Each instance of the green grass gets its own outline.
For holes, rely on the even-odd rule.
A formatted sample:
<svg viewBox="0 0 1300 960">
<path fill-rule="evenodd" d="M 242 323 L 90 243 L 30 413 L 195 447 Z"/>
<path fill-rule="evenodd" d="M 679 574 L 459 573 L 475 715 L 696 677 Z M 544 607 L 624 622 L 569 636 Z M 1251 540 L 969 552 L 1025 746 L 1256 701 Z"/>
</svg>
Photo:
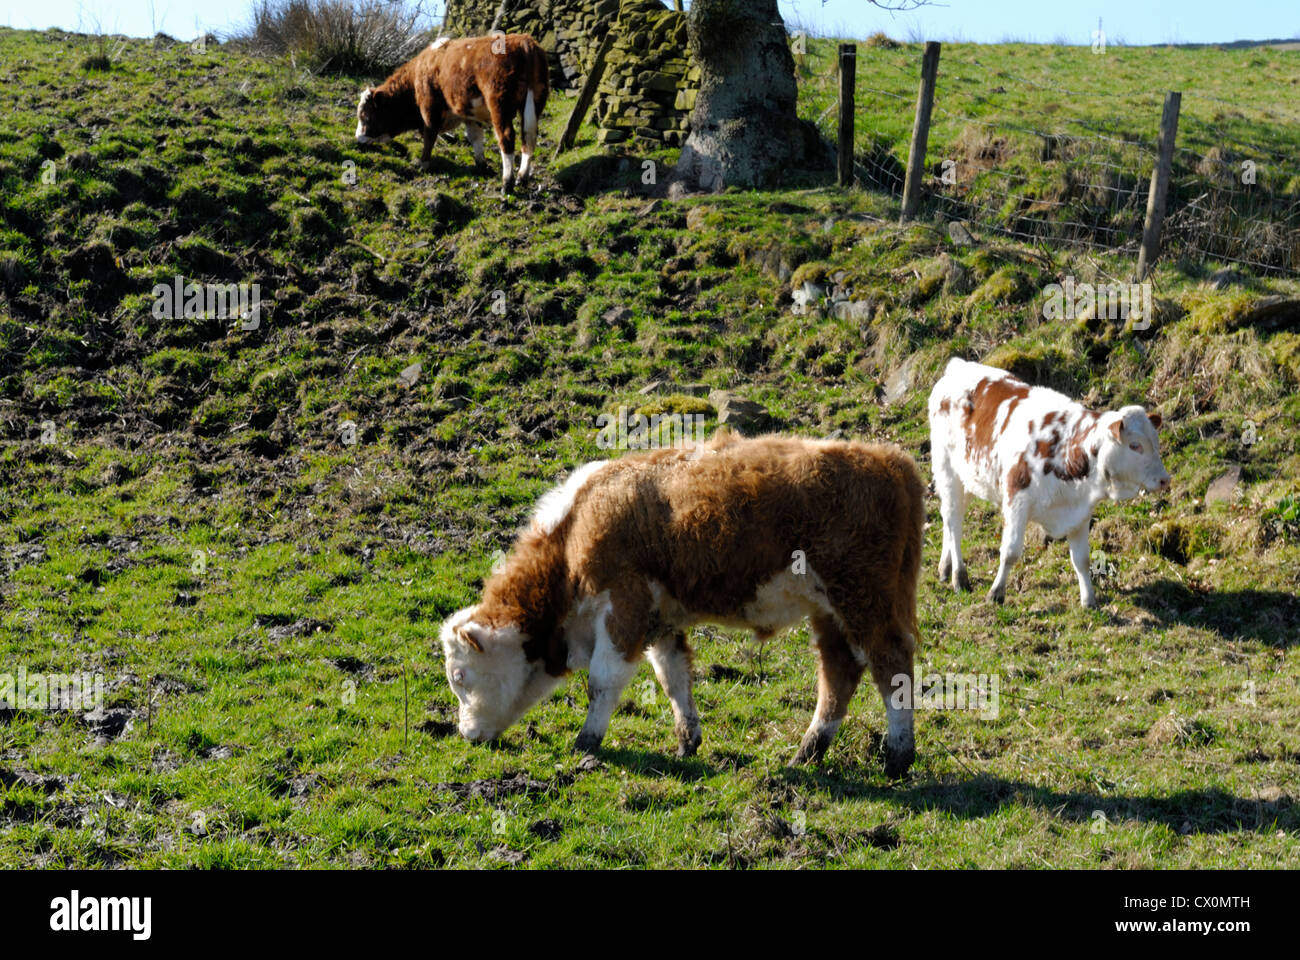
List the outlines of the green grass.
<svg viewBox="0 0 1300 960">
<path fill-rule="evenodd" d="M 889 195 L 810 182 L 778 193 L 732 193 L 648 207 L 641 162 L 672 163 L 672 152 L 603 154 L 588 126 L 558 163 L 549 154 L 570 102 L 557 95 L 544 118 L 540 185 L 503 203 L 493 176 L 476 177 L 466 144 L 439 144 L 432 175 L 415 171 L 416 140 L 364 149 L 350 139 L 356 90 L 371 78 L 318 78 L 224 48 L 127 42 L 108 71 L 81 70 L 93 38 L 0 30 L 1 75 L 14 99 L 0 150 L 0 672 L 101 672 L 123 730 L 60 712 L 0 714 L 0 866 L 504 866 L 526 855 L 526 866 L 1296 867 L 1300 828 L 1300 676 L 1296 664 L 1300 397 L 1295 318 L 1260 322 L 1259 298 L 1300 295 L 1295 279 L 1251 278 L 1231 292 L 1209 289 L 1204 265 L 1170 258 L 1156 270 L 1160 320 L 1146 332 L 1106 320 L 1043 321 L 1041 288 L 1065 276 L 1100 281 L 1131 271 L 1131 257 L 995 242 L 960 248 L 927 221 L 901 229 Z M 643 667 L 614 719 L 599 768 L 586 770 L 569 751 L 586 709 L 579 676 L 490 748 L 460 742 L 435 640 L 440 619 L 475 598 L 483 577 L 539 495 L 568 467 L 598 455 L 596 416 L 620 408 L 700 410 L 700 398 L 638 393 L 651 379 L 729 389 L 763 404 L 783 431 L 897 440 L 928 469 L 925 393 L 951 354 L 993 359 L 1102 406 L 1144 401 L 1164 413 L 1163 452 L 1176 484 L 1168 496 L 1098 509 L 1092 545 L 1107 558 L 1098 611 L 1082 611 L 1064 547 L 1033 533 L 1003 608 L 982 599 L 996 567 L 999 517 L 983 503 L 968 512 L 966 548 L 977 593 L 956 596 L 937 584 L 938 504 L 931 502 L 920 601 L 924 671 L 993 674 L 1002 682 L 998 718 L 949 710 L 918 713 L 918 763 L 906 783 L 887 782 L 878 754 L 884 712 L 865 688 L 822 767 L 786 767 L 815 704 L 813 657 L 802 629 L 759 648 L 745 635 L 705 628 L 694 634 L 704 745 L 697 759 L 675 760 L 669 706 Z M 1176 80 L 1237 105 L 1202 119 L 1280 151 L 1294 150 L 1294 128 L 1268 118 L 1290 102 L 1287 53 L 1120 49 L 1095 60 L 1068 48 L 955 45 L 944 49 L 941 102 L 954 113 L 1047 122 L 1054 100 L 1087 121 L 1151 138 L 1161 90 Z M 176 276 L 262 285 L 261 327 L 153 317 L 151 287 Z M 862 322 L 793 315 L 791 283 L 837 281 L 873 306 Z M 917 46 L 860 53 L 859 82 L 911 96 Z M 858 125 L 895 149 L 907 139 L 911 109 L 860 95 Z M 815 119 L 833 98 L 828 42 L 812 41 L 799 111 Z M 1206 506 L 1205 490 L 1233 462 L 1244 467 L 1238 498 Z M 964 129 L 940 113 L 931 140 L 937 157 Z M 975 59 L 1008 93 L 960 80 Z M 1097 94 L 1070 99 L 1017 77 Z M 1025 173 L 1047 176 L 1026 150 Z"/>
</svg>

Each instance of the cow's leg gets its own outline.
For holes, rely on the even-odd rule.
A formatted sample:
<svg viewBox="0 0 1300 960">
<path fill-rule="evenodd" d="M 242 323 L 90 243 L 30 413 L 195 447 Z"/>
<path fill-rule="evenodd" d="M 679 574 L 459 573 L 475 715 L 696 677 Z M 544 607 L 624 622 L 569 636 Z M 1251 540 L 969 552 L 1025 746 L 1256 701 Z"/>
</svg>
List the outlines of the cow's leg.
<svg viewBox="0 0 1300 960">
<path fill-rule="evenodd" d="M 665 637 L 646 649 L 647 655 L 661 686 L 672 705 L 675 721 L 675 731 L 678 741 L 678 756 L 686 757 L 694 755 L 702 740 L 699 718 L 692 696 L 691 653 L 685 634 L 679 632 Z"/>
<path fill-rule="evenodd" d="M 913 644 L 906 639 L 895 636 L 882 647 L 869 651 L 868 656 L 872 671 L 873 680 L 884 701 L 887 720 L 887 731 L 885 741 L 886 762 L 885 769 L 889 778 L 898 778 L 904 775 L 915 758 L 913 719 L 914 692 L 913 685 Z"/>
<path fill-rule="evenodd" d="M 1089 535 L 1090 517 L 1067 535 L 1071 561 L 1078 579 L 1082 606 L 1086 608 L 1096 608 L 1097 602 L 1090 575 L 1089 554 Z"/>
<path fill-rule="evenodd" d="M 522 138 L 522 145 L 521 150 L 522 156 L 519 172 L 519 184 L 526 184 L 530 177 L 532 161 L 538 134 L 537 118 L 533 93 L 531 89 L 527 92 L 521 118 Z"/>
<path fill-rule="evenodd" d="M 950 582 L 954 590 L 961 591 L 970 589 L 969 577 L 961 553 L 962 534 L 967 495 L 961 481 L 953 472 L 936 467 L 935 482 L 940 499 L 940 509 L 943 531 L 943 544 L 940 563 L 939 576 L 941 581 Z"/>
<path fill-rule="evenodd" d="M 436 127 L 426 125 L 422 130 L 422 152 L 418 163 L 420 171 L 427 172 L 432 169 L 431 156 L 433 147 L 438 135 L 438 131 Z"/>
<path fill-rule="evenodd" d="M 513 189 L 515 182 L 514 158 L 516 147 L 513 116 L 506 114 L 497 102 L 490 106 L 491 119 L 502 158 L 503 193 L 508 193 Z"/>
<path fill-rule="evenodd" d="M 482 125 L 472 121 L 466 121 L 465 125 L 467 138 L 473 150 L 476 170 L 482 171 L 486 167 L 485 152 L 485 137 Z"/>
<path fill-rule="evenodd" d="M 850 702 L 865 669 L 865 659 L 858 649 L 850 645 L 842 629 L 829 614 L 813 618 L 812 627 L 818 650 L 819 671 L 818 700 L 816 711 L 793 759 L 794 764 L 818 762 L 823 758 L 846 713 Z"/>
<path fill-rule="evenodd" d="M 641 601 L 648 598 L 648 591 L 645 598 L 630 596 L 612 600 L 604 615 L 596 617 L 595 641 L 588 674 L 589 703 L 587 717 L 575 743 L 575 751 L 589 754 L 599 748 L 623 690 L 636 672 L 644 640 L 644 628 L 648 609 Z"/>
<path fill-rule="evenodd" d="M 1003 509 L 1004 522 L 1000 554 L 1000 561 L 997 575 L 988 595 L 990 600 L 996 603 L 1004 602 L 1006 585 L 1011 568 L 1022 557 L 1024 541 L 1028 520 L 1028 499 L 1022 494 L 1018 494 L 1004 500 Z"/>
</svg>

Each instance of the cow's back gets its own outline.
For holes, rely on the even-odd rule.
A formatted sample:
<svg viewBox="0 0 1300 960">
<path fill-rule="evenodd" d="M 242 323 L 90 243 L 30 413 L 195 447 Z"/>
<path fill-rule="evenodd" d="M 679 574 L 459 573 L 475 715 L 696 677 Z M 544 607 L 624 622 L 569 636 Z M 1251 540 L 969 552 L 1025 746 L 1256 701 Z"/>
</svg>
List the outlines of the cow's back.
<svg viewBox="0 0 1300 960">
<path fill-rule="evenodd" d="M 455 113 L 466 116 L 475 114 L 475 101 L 499 104 L 503 115 L 512 116 L 522 109 L 528 90 L 533 89 L 538 113 L 549 91 L 548 65 L 545 52 L 535 39 L 525 34 L 507 34 L 456 39 L 425 51 L 430 57 L 429 79 Z"/>
<path fill-rule="evenodd" d="M 902 622 L 915 635 L 914 607 L 925 510 L 923 482 L 913 460 L 897 446 L 764 437 L 705 447 L 699 457 L 651 455 L 624 457 L 596 476 L 585 503 L 574 508 L 580 517 L 579 539 L 590 537 L 597 545 L 593 561 L 599 568 L 644 570 L 690 607 L 709 610 L 728 603 L 740 584 L 752 589 L 804 561 L 824 582 L 832 601 L 853 619 L 875 617 Z"/>
</svg>

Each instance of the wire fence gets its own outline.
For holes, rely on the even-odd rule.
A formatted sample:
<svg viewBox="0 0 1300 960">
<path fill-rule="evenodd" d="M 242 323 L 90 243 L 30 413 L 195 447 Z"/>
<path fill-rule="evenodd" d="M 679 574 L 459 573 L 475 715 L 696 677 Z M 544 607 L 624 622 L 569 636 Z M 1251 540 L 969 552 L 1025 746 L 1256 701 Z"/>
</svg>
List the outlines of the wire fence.
<svg viewBox="0 0 1300 960">
<path fill-rule="evenodd" d="M 933 216 L 963 221 L 984 232 L 1040 244 L 1058 244 L 1136 256 L 1142 241 L 1151 181 L 1157 165 L 1163 91 L 1080 91 L 1046 80 L 1025 78 L 975 60 L 945 55 L 940 59 L 923 180 L 924 201 Z M 1160 255 L 1193 263 L 1217 262 L 1240 265 L 1256 272 L 1300 275 L 1300 158 L 1263 144 L 1260 130 L 1300 127 L 1300 118 L 1274 106 L 1253 107 L 1190 91 L 1183 94 L 1164 210 Z M 867 49 L 857 53 L 861 75 L 855 93 L 870 111 L 910 113 L 916 102 L 920 61 L 901 61 L 896 53 Z M 907 155 L 908 142 L 877 135 L 857 155 L 858 179 L 901 196 L 906 172 L 898 157 Z M 1010 86 L 1052 93 L 1069 104 L 1091 100 L 1112 122 L 1064 114 L 1057 99 L 1036 116 L 998 117 L 994 99 Z M 1132 132 L 1143 125 L 1150 133 Z"/>
</svg>

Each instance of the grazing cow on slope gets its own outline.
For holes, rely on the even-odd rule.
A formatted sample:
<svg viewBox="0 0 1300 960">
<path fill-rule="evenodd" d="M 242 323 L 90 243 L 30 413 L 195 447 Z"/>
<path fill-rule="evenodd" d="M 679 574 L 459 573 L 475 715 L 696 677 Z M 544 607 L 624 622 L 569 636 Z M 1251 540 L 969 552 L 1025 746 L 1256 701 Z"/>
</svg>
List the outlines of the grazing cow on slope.
<svg viewBox="0 0 1300 960">
<path fill-rule="evenodd" d="M 962 524 L 968 493 L 1001 505 L 1004 523 L 999 568 L 989 595 L 994 602 L 1003 602 L 1010 568 L 1021 557 L 1027 521 L 1039 522 L 1049 537 L 1068 539 L 1071 561 L 1077 575 L 1083 607 L 1097 606 L 1089 569 L 1088 535 L 1092 511 L 1099 500 L 1127 500 L 1142 491 L 1166 490 L 1171 480 L 1161 461 L 1156 432 L 1162 421 L 1159 414 L 1134 405 L 1107 412 L 1092 411 L 1051 389 L 1030 386 L 1003 370 L 953 358 L 929 396 L 929 414 L 934 481 L 941 503 L 943 542 L 939 576 L 959 590 L 970 588 L 961 552 Z"/>
<path fill-rule="evenodd" d="M 476 743 L 493 739 L 575 669 L 589 669 L 589 709 L 574 748 L 584 752 L 598 749 L 621 693 L 645 654 L 673 707 L 680 756 L 693 755 L 701 740 L 686 631 L 701 621 L 751 629 L 764 640 L 809 616 L 819 656 L 819 695 L 815 715 L 794 758 L 795 763 L 820 760 L 839 726 L 865 669 L 869 667 L 887 710 L 886 770 L 900 777 L 915 756 L 911 708 L 893 705 L 890 694 L 904 681 L 910 691 L 917 636 L 916 595 L 924 517 L 924 487 L 912 458 L 893 446 L 767 436 L 754 439 L 719 437 L 692 451 L 660 450 L 585 465 L 543 498 L 503 566 L 486 582 L 481 602 L 451 615 L 440 629 L 448 680 L 460 703 L 459 730 Z"/>
<path fill-rule="evenodd" d="M 504 191 L 509 192 L 516 182 L 514 119 L 520 116 L 522 129 L 522 159 L 518 168 L 518 183 L 525 184 L 530 176 L 537 138 L 537 123 L 549 93 L 548 67 L 545 53 L 531 36 L 516 34 L 457 39 L 440 39 L 402 66 L 380 85 L 363 90 L 357 112 L 357 142 L 385 141 L 408 130 L 420 129 L 423 139 L 420 169 L 429 170 L 432 147 L 438 135 L 463 122 L 479 168 L 485 166 L 483 123 L 491 123 L 502 155 Z"/>
</svg>

